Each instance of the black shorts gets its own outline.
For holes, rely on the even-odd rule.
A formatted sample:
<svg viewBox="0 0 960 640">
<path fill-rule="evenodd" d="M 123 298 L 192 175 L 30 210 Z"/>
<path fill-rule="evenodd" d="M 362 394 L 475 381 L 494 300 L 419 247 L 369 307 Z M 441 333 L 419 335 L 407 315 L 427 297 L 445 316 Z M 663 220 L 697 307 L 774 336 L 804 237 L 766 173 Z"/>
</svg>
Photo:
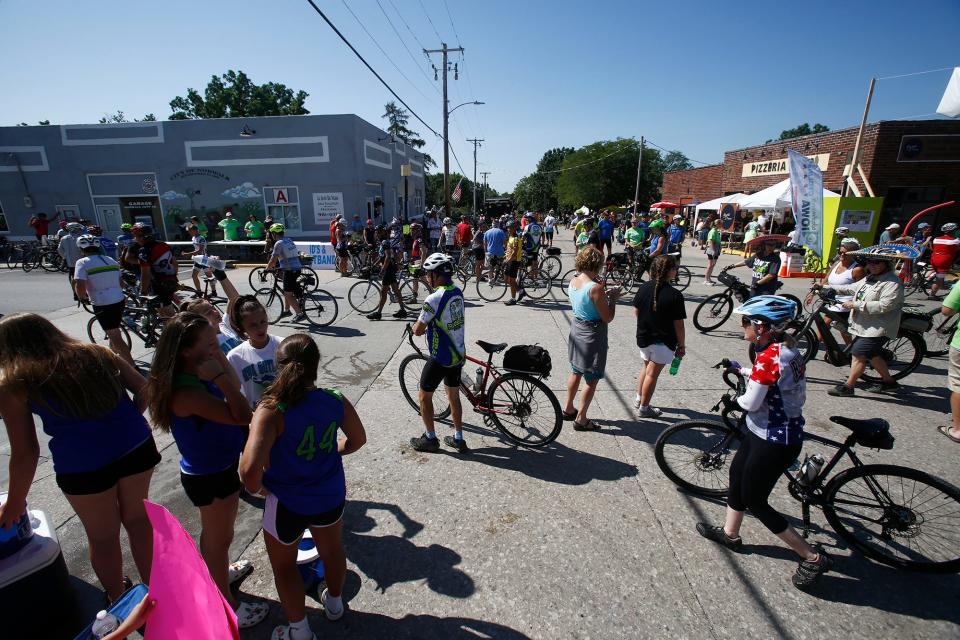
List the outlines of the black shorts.
<svg viewBox="0 0 960 640">
<path fill-rule="evenodd" d="M 398 271 L 397 266 L 391 262 L 383 273 L 381 286 L 386 287 L 398 283 L 397 273 Z"/>
<path fill-rule="evenodd" d="M 264 531 L 272 536 L 284 545 L 292 545 L 297 543 L 302 537 L 306 529 L 311 527 L 320 528 L 334 525 L 341 520 L 345 506 L 345 502 L 341 502 L 338 506 L 328 511 L 311 515 L 305 515 L 294 512 L 287 508 L 273 495 L 269 495 L 265 502 L 262 522 Z"/>
<path fill-rule="evenodd" d="M 298 296 L 303 292 L 299 284 L 298 279 L 301 271 L 283 270 L 282 291 L 292 293 Z"/>
<path fill-rule="evenodd" d="M 426 392 L 435 392 L 442 380 L 447 387 L 459 387 L 463 363 L 450 367 L 441 366 L 434 358 L 428 358 L 427 362 L 422 370 L 420 378 L 420 389 Z"/>
<path fill-rule="evenodd" d="M 605 247 L 608 251 L 608 252 L 612 251 L 612 237 L 610 238 L 601 240 L 601 245 Z"/>
<path fill-rule="evenodd" d="M 851 356 L 857 356 L 869 359 L 881 355 L 883 349 L 888 340 L 886 337 L 856 337 L 852 343 L 850 349 Z"/>
<path fill-rule="evenodd" d="M 516 278 L 519 272 L 521 262 L 517 261 L 508 261 L 506 268 L 506 275 L 511 278 Z"/>
<path fill-rule="evenodd" d="M 523 264 L 526 266 L 530 266 L 535 265 L 538 259 L 538 254 L 535 253 L 531 254 L 524 253 L 523 258 Z"/>
<path fill-rule="evenodd" d="M 147 471 L 154 468 L 161 460 L 161 456 L 156 447 L 154 439 L 151 435 L 147 440 L 119 458 L 99 469 L 87 472 L 56 474 L 56 483 L 65 494 L 72 495 L 90 495 L 100 493 L 108 490 L 115 486 L 120 479 Z"/>
<path fill-rule="evenodd" d="M 484 259 L 488 267 L 495 268 L 503 264 L 504 260 L 504 256 L 500 255 L 492 255 Z"/>
<path fill-rule="evenodd" d="M 471 253 L 477 261 L 482 261 L 485 257 L 485 249 L 482 247 L 471 248 Z"/>
<path fill-rule="evenodd" d="M 156 295 L 161 306 L 168 306 L 174 304 L 174 295 L 179 286 L 177 280 L 154 280 L 152 284 L 153 293 Z"/>
<path fill-rule="evenodd" d="M 121 325 L 123 312 L 125 307 L 125 300 L 120 300 L 122 301 L 109 305 L 100 306 L 96 305 L 93 306 L 94 313 L 101 327 L 105 331 L 109 331 L 117 328 Z"/>
<path fill-rule="evenodd" d="M 546 238 L 551 239 L 553 238 L 554 233 L 551 229 L 550 231 L 544 231 L 544 234 Z"/>
<path fill-rule="evenodd" d="M 342 258 L 346 258 L 350 255 L 349 251 L 347 247 L 341 247 L 343 248 L 338 247 L 337 249 L 336 247 L 336 253 L 338 257 Z"/>
<path fill-rule="evenodd" d="M 181 483 L 190 501 L 197 507 L 209 506 L 216 499 L 224 499 L 239 491 L 241 484 L 238 471 L 238 467 L 234 465 L 222 471 L 200 475 L 187 474 L 181 471 Z"/>
</svg>

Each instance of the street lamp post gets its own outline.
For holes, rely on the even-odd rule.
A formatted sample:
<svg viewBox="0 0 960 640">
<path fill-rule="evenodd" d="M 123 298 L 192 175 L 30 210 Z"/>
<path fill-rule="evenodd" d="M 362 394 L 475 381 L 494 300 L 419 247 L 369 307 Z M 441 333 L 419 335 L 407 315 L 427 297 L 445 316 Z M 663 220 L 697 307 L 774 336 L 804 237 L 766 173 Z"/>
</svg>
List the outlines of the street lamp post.
<svg viewBox="0 0 960 640">
<path fill-rule="evenodd" d="M 462 103 L 448 110 L 447 107 L 448 102 L 446 96 L 446 74 L 444 74 L 444 130 L 443 134 L 444 142 L 444 189 L 445 211 L 445 218 L 450 216 L 449 170 L 449 149 L 448 126 L 449 116 L 457 109 L 468 104 L 477 105 L 482 105 L 486 103 L 479 101 L 470 101 Z"/>
</svg>

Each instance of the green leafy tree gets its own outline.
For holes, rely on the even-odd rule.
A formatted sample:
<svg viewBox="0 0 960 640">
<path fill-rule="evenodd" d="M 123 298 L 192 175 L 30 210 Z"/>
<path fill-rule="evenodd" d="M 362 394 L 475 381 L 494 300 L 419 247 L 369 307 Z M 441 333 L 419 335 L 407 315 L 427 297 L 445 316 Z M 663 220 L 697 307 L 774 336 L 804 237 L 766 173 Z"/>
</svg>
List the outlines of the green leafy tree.
<svg viewBox="0 0 960 640">
<path fill-rule="evenodd" d="M 674 150 L 667 153 L 663 158 L 663 168 L 664 172 L 680 171 L 692 169 L 693 165 L 685 154 L 677 150 Z"/>
<path fill-rule="evenodd" d="M 777 140 L 786 140 L 807 135 L 831 131 L 828 127 L 819 123 L 815 123 L 812 128 L 808 123 L 804 123 L 794 128 L 785 130 L 783 130 Z M 771 138 L 766 141 L 768 143 L 773 141 Z"/>
<path fill-rule="evenodd" d="M 600 141 L 583 147 L 564 158 L 561 173 L 555 186 L 559 205 L 566 208 L 588 205 L 590 209 L 618 205 L 625 205 L 633 200 L 636 178 L 638 142 L 631 138 L 612 141 Z M 656 149 L 645 148 L 644 152 L 638 202 L 641 210 L 659 198 L 664 166 L 663 159 Z"/>
<path fill-rule="evenodd" d="M 48 120 L 42 120 L 37 122 L 38 125 L 43 126 L 50 125 L 50 121 Z M 30 126 L 27 122 L 21 122 L 16 125 L 19 126 Z"/>
<path fill-rule="evenodd" d="M 271 82 L 260 85 L 255 84 L 244 72 L 230 70 L 221 76 L 212 76 L 202 97 L 194 88 L 188 88 L 186 96 L 179 96 L 170 101 L 171 112 L 170 120 L 289 115 L 304 115 L 309 113 L 304 104 L 308 94 L 301 90 L 296 92 L 283 84 Z"/>
<path fill-rule="evenodd" d="M 468 215 L 472 209 L 472 196 L 473 182 L 459 173 L 451 173 L 449 177 L 449 186 L 451 194 L 459 181 L 463 179 L 461 187 L 462 193 L 460 201 L 456 202 L 451 199 L 451 212 L 456 215 Z M 426 207 L 438 206 L 442 209 L 444 205 L 443 184 L 443 173 L 428 174 L 425 177 L 425 185 Z M 477 183 L 477 191 L 478 209 L 482 201 L 484 190 L 482 183 Z M 488 185 L 486 189 L 486 197 L 498 197 L 497 191 Z"/>
<path fill-rule="evenodd" d="M 409 121 L 409 113 L 403 108 L 398 106 L 395 102 L 391 101 L 385 105 L 385 113 L 381 116 L 387 120 L 388 124 L 387 131 L 390 135 L 406 144 L 419 150 L 426 145 L 424 140 L 420 138 L 418 133 L 412 130 L 407 126 Z M 423 156 L 425 168 L 437 167 L 436 163 L 432 157 L 424 152 Z"/>
<path fill-rule="evenodd" d="M 100 118 L 98 122 L 102 124 L 113 123 L 124 123 L 131 122 L 126 116 L 123 111 L 119 110 L 113 114 L 104 114 L 104 116 Z M 133 122 L 139 122 L 156 121 L 156 117 L 153 113 L 148 113 L 141 119 L 134 119 Z"/>
<path fill-rule="evenodd" d="M 565 158 L 574 152 L 573 148 L 563 148 L 549 149 L 539 161 L 535 172 L 523 178 L 518 182 L 513 194 L 513 200 L 518 209 L 527 210 L 546 211 L 550 209 L 556 209 L 558 205 L 556 190 L 556 185 Z"/>
</svg>

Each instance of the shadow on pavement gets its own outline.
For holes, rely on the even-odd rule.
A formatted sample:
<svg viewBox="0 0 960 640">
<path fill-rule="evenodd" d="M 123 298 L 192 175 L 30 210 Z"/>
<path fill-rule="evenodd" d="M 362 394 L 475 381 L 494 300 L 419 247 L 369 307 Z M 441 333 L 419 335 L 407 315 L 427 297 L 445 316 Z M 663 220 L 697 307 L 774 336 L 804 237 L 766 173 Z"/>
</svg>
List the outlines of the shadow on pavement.
<svg viewBox="0 0 960 640">
<path fill-rule="evenodd" d="M 583 485 L 596 480 L 603 481 L 613 481 L 637 475 L 637 468 L 624 462 L 569 448 L 556 442 L 541 450 L 523 449 L 511 446 L 474 448 L 460 459 L 464 462 L 475 462 L 510 471 L 520 472 L 530 477 L 553 483 L 571 485 Z"/>
</svg>

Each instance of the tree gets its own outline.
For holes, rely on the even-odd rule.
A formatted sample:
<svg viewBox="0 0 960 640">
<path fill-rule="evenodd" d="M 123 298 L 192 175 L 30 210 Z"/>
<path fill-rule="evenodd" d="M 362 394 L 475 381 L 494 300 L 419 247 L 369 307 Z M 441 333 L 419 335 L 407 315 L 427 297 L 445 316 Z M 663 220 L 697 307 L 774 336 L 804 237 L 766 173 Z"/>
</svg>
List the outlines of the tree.
<svg viewBox="0 0 960 640">
<path fill-rule="evenodd" d="M 104 116 L 100 118 L 98 122 L 102 124 L 113 123 L 125 123 L 130 122 L 125 115 L 123 111 L 119 110 L 114 114 L 104 114 Z M 156 121 L 156 117 L 153 113 L 148 113 L 141 119 L 134 119 L 133 122 L 139 122 Z"/>
<path fill-rule="evenodd" d="M 179 96 L 170 101 L 170 105 L 172 112 L 170 120 L 289 115 L 304 115 L 309 113 L 304 104 L 308 94 L 301 90 L 296 92 L 282 84 L 271 82 L 260 85 L 254 84 L 244 72 L 230 70 L 221 76 L 212 76 L 202 97 L 194 88 L 188 88 L 186 97 Z"/>
<path fill-rule="evenodd" d="M 43 126 L 50 125 L 50 121 L 48 120 L 40 120 L 42 121 L 38 121 L 38 125 Z M 18 126 L 30 126 L 27 122 L 22 122 L 17 125 Z"/>
<path fill-rule="evenodd" d="M 556 185 L 564 159 L 574 152 L 574 148 L 553 148 L 545 152 L 538 164 L 535 172 L 523 178 L 518 182 L 513 194 L 513 201 L 520 209 L 527 210 L 545 211 L 557 208 L 558 204 L 556 192 Z"/>
<path fill-rule="evenodd" d="M 426 145 L 424 140 L 420 138 L 418 133 L 408 128 L 409 114 L 406 110 L 398 106 L 395 102 L 391 101 L 385 105 L 385 113 L 381 116 L 387 120 L 388 124 L 387 131 L 390 135 L 406 144 L 419 150 Z M 436 163 L 429 154 L 423 153 L 423 159 L 425 168 L 436 167 Z"/>
<path fill-rule="evenodd" d="M 794 128 L 782 131 L 778 139 L 779 140 L 786 140 L 807 135 L 830 131 L 829 127 L 816 122 L 811 129 L 809 123 L 804 123 Z M 771 138 L 766 141 L 768 143 L 773 141 Z"/>
<path fill-rule="evenodd" d="M 677 150 L 674 150 L 667 153 L 663 160 L 663 172 L 669 172 L 693 169 L 693 165 L 685 154 Z"/>
<path fill-rule="evenodd" d="M 562 171 L 556 184 L 556 191 L 559 205 L 566 207 L 579 207 L 586 204 L 590 209 L 630 203 L 633 199 L 636 180 L 638 142 L 631 138 L 612 141 L 599 141 L 581 148 L 563 159 Z M 638 203 L 642 209 L 659 198 L 664 166 L 664 161 L 656 149 L 644 148 Z"/>
</svg>

